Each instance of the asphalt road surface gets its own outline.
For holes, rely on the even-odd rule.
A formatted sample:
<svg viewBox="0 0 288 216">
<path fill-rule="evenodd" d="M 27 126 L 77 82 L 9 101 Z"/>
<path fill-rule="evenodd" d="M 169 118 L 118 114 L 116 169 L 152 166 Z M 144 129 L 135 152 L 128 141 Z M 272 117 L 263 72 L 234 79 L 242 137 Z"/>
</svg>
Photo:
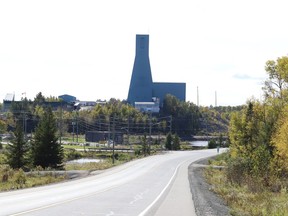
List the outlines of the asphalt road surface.
<svg viewBox="0 0 288 216">
<path fill-rule="evenodd" d="M 96 173 L 84 178 L 56 184 L 34 188 L 0 193 L 0 215 L 15 215 L 44 216 L 67 215 L 71 216 L 75 215 L 112 216 L 142 216 L 146 215 L 167 216 L 196 215 L 189 186 L 188 175 L 188 168 L 189 164 L 199 159 L 216 155 L 218 151 L 214 150 L 183 151 L 185 152 L 169 152 L 159 155 L 147 157 L 143 159 L 132 161 L 123 165 L 107 170 L 101 173 Z"/>
</svg>

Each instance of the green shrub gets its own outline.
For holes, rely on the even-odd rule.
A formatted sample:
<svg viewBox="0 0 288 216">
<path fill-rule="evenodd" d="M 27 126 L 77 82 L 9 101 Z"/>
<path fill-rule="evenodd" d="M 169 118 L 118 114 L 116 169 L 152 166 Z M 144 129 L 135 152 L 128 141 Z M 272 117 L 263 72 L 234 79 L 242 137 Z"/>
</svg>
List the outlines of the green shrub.
<svg viewBox="0 0 288 216">
<path fill-rule="evenodd" d="M 213 149 L 217 147 L 217 143 L 215 139 L 211 139 L 208 143 L 208 149 Z"/>
<path fill-rule="evenodd" d="M 27 181 L 26 176 L 23 170 L 21 169 L 19 169 L 16 173 L 14 177 L 16 179 L 14 180 L 17 185 L 17 188 L 23 188 L 26 182 Z"/>
<path fill-rule="evenodd" d="M 82 157 L 82 154 L 76 150 L 74 149 L 66 149 L 64 155 L 65 155 L 65 159 L 66 161 L 78 159 Z"/>
<path fill-rule="evenodd" d="M 231 183 L 235 183 L 239 185 L 242 185 L 245 181 L 246 176 L 249 170 L 249 162 L 246 160 L 242 158 L 232 158 L 228 161 L 227 174 L 227 180 Z"/>
<path fill-rule="evenodd" d="M 130 155 L 126 153 L 115 153 L 114 157 L 115 157 L 116 160 L 123 161 L 129 161 L 130 159 Z"/>
</svg>

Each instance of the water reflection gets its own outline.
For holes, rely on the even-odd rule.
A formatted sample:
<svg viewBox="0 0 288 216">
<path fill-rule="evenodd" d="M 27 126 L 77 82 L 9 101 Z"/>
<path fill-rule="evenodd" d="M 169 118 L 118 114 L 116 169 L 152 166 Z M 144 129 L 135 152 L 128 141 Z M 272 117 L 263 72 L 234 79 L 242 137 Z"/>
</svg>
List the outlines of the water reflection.
<svg viewBox="0 0 288 216">
<path fill-rule="evenodd" d="M 198 140 L 200 141 L 192 141 L 189 143 L 193 146 L 200 147 L 207 147 L 208 145 L 208 141 L 202 141 Z"/>
<path fill-rule="evenodd" d="M 67 164 L 80 164 L 85 163 L 98 162 L 102 162 L 102 159 L 87 158 L 82 158 L 73 160 L 67 162 Z"/>
</svg>

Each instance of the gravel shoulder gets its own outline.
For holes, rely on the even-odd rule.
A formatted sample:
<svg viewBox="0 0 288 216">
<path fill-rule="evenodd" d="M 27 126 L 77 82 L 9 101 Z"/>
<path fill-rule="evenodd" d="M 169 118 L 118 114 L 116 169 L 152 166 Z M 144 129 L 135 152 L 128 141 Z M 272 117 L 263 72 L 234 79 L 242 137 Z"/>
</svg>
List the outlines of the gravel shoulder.
<svg viewBox="0 0 288 216">
<path fill-rule="evenodd" d="M 229 212 L 229 208 L 226 206 L 224 201 L 216 194 L 210 190 L 211 186 L 206 181 L 203 175 L 203 169 L 204 169 L 203 165 L 207 165 L 210 158 L 206 158 L 195 162 L 189 165 L 188 170 L 188 174 L 189 182 L 193 200 L 194 202 L 195 209 L 197 216 L 223 216 L 230 215 Z"/>
</svg>

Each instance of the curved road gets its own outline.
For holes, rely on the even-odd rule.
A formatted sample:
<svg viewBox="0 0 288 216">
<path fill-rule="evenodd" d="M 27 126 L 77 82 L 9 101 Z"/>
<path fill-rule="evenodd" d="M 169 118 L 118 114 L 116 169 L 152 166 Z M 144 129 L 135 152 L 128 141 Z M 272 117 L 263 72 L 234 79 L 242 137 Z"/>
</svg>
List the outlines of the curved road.
<svg viewBox="0 0 288 216">
<path fill-rule="evenodd" d="M 197 160 L 217 154 L 217 150 L 211 150 L 186 151 L 182 152 L 168 152 L 164 154 L 153 156 L 138 160 L 132 161 L 123 165 L 107 170 L 99 174 L 95 174 L 85 178 L 46 186 L 9 192 L 0 193 L 0 215 L 16 215 L 43 216 L 67 215 L 71 216 L 76 215 L 116 216 L 141 215 L 163 215 L 167 216 L 171 215 L 195 215 L 195 212 L 188 182 L 188 165 Z"/>
</svg>

